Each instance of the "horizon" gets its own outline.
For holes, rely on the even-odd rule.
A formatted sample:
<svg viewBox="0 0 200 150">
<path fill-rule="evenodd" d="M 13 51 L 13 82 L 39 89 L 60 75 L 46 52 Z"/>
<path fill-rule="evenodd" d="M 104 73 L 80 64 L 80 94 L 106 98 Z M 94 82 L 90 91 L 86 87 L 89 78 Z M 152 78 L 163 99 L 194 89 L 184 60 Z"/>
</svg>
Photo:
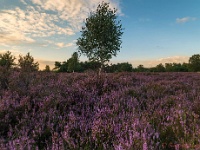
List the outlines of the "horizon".
<svg viewBox="0 0 200 150">
<path fill-rule="evenodd" d="M 200 15 L 199 17 L 200 11 L 198 7 L 200 5 L 200 1 L 196 0 L 192 2 L 188 0 L 176 0 L 168 2 L 161 0 L 152 0 L 151 2 L 147 0 L 135 0 L 131 1 L 111 0 L 104 0 L 105 2 L 109 2 L 111 8 L 118 8 L 118 19 L 121 20 L 122 26 L 125 29 L 122 38 L 122 47 L 117 56 L 112 58 L 109 62 L 114 64 L 118 63 L 127 62 L 132 64 L 135 69 L 140 64 L 146 67 L 153 67 L 161 63 L 188 63 L 189 57 L 200 52 Z M 40 65 L 40 69 L 44 69 L 45 65 L 49 65 L 53 70 L 55 61 L 63 62 L 70 58 L 73 52 L 77 51 L 76 41 L 80 35 L 81 27 L 84 26 L 84 21 L 90 12 L 95 10 L 100 1 L 101 0 L 67 0 L 59 1 L 56 3 L 52 0 L 17 0 L 14 2 L 3 0 L 0 6 L 0 54 L 9 51 L 18 58 L 19 54 L 25 55 L 29 52 Z M 81 56 L 79 61 L 88 61 L 87 57 Z"/>
</svg>

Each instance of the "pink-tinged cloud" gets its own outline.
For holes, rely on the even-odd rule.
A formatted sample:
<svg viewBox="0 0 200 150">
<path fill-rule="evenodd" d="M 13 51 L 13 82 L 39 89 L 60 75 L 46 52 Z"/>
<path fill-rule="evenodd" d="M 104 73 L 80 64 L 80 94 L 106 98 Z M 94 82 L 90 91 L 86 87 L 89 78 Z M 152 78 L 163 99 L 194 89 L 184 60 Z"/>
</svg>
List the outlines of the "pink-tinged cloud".
<svg viewBox="0 0 200 150">
<path fill-rule="evenodd" d="M 137 67 L 139 65 L 144 65 L 146 67 L 154 67 L 159 64 L 162 63 L 164 66 L 166 62 L 167 63 L 188 63 L 189 57 L 185 56 L 170 56 L 172 57 L 168 57 L 156 59 L 142 60 L 131 60 L 130 63 L 135 67 Z"/>
</svg>

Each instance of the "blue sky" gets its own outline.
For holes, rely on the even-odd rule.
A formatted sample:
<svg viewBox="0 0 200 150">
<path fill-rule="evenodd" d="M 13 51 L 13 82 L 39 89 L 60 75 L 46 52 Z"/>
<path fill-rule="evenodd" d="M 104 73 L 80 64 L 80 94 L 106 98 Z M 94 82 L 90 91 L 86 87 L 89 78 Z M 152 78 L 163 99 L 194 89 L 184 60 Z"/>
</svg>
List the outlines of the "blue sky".
<svg viewBox="0 0 200 150">
<path fill-rule="evenodd" d="M 160 63 L 173 62 L 188 62 L 188 58 L 194 54 L 200 54 L 200 0 L 103 0 L 110 3 L 110 7 L 118 9 L 118 19 L 120 19 L 125 30 L 122 39 L 122 47 L 117 56 L 111 59 L 111 63 L 126 62 L 132 63 L 135 68 L 140 64 L 149 67 L 154 66 Z M 53 68 L 55 61 L 64 61 L 70 58 L 73 52 L 77 51 L 77 47 L 75 43 L 80 34 L 81 26 L 84 26 L 83 22 L 90 12 L 95 10 L 100 1 L 100 0 L 23 0 L 7 1 L 9 0 L 0 0 L 0 53 L 3 53 L 9 50 L 18 58 L 19 54 L 24 55 L 29 52 L 40 64 L 41 70 L 47 64 Z M 87 57 L 81 56 L 79 60 L 83 61 L 87 60 Z"/>
</svg>

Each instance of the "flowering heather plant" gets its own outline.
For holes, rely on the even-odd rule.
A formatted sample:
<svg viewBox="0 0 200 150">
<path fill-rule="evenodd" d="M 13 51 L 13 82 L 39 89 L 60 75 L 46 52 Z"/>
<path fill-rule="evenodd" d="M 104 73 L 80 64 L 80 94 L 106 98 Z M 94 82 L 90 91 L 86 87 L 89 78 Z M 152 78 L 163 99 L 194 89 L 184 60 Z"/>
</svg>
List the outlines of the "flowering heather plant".
<svg viewBox="0 0 200 150">
<path fill-rule="evenodd" d="M 132 150 L 136 149 L 140 150 L 150 150 L 161 149 L 165 150 L 174 149 L 198 149 L 200 142 L 200 75 L 197 73 L 121 73 L 103 74 L 99 79 L 95 74 L 75 73 L 71 74 L 67 73 L 39 72 L 19 72 L 15 71 L 9 75 L 7 89 L 1 88 L 0 91 L 0 149 L 4 150 L 11 149 L 21 150 L 26 149 L 50 149 L 54 150 L 67 149 L 83 149 L 87 150 L 94 149 Z"/>
</svg>

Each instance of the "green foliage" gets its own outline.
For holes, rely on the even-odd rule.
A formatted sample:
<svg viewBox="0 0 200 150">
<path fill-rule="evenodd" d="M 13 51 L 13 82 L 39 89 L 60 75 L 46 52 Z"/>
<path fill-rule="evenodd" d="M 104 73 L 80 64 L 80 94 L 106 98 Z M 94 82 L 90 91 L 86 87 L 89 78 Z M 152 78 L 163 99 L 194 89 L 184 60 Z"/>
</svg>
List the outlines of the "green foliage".
<svg viewBox="0 0 200 150">
<path fill-rule="evenodd" d="M 78 58 L 78 54 L 79 53 L 75 52 L 73 53 L 71 58 L 67 60 L 68 67 L 68 71 L 71 72 L 77 71 L 78 69 L 79 62 Z"/>
<path fill-rule="evenodd" d="M 80 66 L 83 72 L 89 70 L 95 70 L 96 72 L 97 68 L 98 68 L 102 65 L 98 62 L 94 61 L 86 61 L 84 62 L 80 62 Z"/>
<path fill-rule="evenodd" d="M 182 66 L 181 71 L 186 72 L 190 71 L 189 70 L 189 69 L 188 65 L 189 67 L 188 63 L 183 63 Z"/>
<path fill-rule="evenodd" d="M 7 69 L 12 67 L 15 63 L 14 62 L 15 58 L 12 54 L 11 56 L 11 52 L 7 51 L 6 53 L 2 54 L 0 54 L 0 66 L 4 67 L 8 68 Z"/>
<path fill-rule="evenodd" d="M 148 69 L 143 66 L 144 65 L 139 65 L 138 67 L 134 69 L 134 71 L 139 72 L 148 72 Z"/>
<path fill-rule="evenodd" d="M 21 69 L 26 72 L 37 71 L 38 71 L 39 67 L 39 66 L 38 62 L 34 62 L 34 58 L 29 54 L 31 53 L 27 53 L 27 55 L 25 56 L 21 56 L 20 54 L 19 58 L 18 63 Z"/>
<path fill-rule="evenodd" d="M 68 63 L 65 61 L 64 61 L 61 66 L 59 72 L 67 72 L 68 70 Z"/>
<path fill-rule="evenodd" d="M 165 66 L 164 68 L 163 64 L 159 64 L 155 67 L 157 72 L 165 72 Z"/>
<path fill-rule="evenodd" d="M 109 66 L 108 66 L 105 68 L 106 72 L 111 72 L 109 73 L 118 72 L 132 72 L 133 68 L 132 69 L 132 64 L 129 64 L 127 61 L 126 63 L 122 63 L 112 64 Z"/>
<path fill-rule="evenodd" d="M 162 63 L 159 64 L 155 67 L 149 68 L 149 71 L 152 72 L 165 72 L 166 70 Z"/>
<path fill-rule="evenodd" d="M 61 62 L 56 61 L 54 65 L 55 65 L 54 69 L 56 70 L 60 68 L 62 66 Z"/>
<path fill-rule="evenodd" d="M 188 64 L 186 63 L 181 64 L 179 63 L 165 63 L 165 68 L 167 72 L 188 72 Z"/>
<path fill-rule="evenodd" d="M 196 55 L 192 55 L 189 59 L 189 66 L 190 70 L 195 72 L 200 71 L 200 54 L 194 54 Z"/>
<path fill-rule="evenodd" d="M 49 65 L 46 65 L 44 71 L 46 72 L 50 72 L 51 70 Z"/>
<path fill-rule="evenodd" d="M 119 21 L 116 20 L 116 9 L 113 10 L 109 8 L 109 3 L 102 2 L 102 4 L 99 4 L 96 10 L 96 12 L 92 12 L 88 18 L 86 18 L 85 28 L 84 26 L 82 29 L 82 34 L 80 38 L 78 38 L 77 43 L 79 50 L 79 52 L 86 55 L 89 59 L 90 60 L 97 61 L 101 63 L 101 68 L 103 67 L 104 63 L 109 61 L 112 57 L 112 56 L 116 56 L 118 50 L 119 52 L 121 44 L 122 43 L 121 38 L 122 34 L 123 34 L 122 30 L 122 26 Z"/>
<path fill-rule="evenodd" d="M 79 53 L 75 52 L 71 55 L 73 56 L 67 60 L 67 62 L 65 61 L 61 63 L 61 62 L 56 61 L 55 64 L 54 70 L 56 70 L 58 72 L 72 72 L 76 71 L 79 72 L 80 68 L 79 60 L 78 58 L 78 54 Z"/>
<path fill-rule="evenodd" d="M 15 64 L 14 62 L 15 58 L 11 53 L 12 52 L 7 51 L 6 53 L 2 54 L 0 54 L 0 88 L 5 89 L 9 88 L 8 87 L 9 81 L 8 79 L 11 73 L 10 71 L 11 69 Z"/>
<path fill-rule="evenodd" d="M 146 68 L 142 65 L 140 65 L 136 68 L 133 69 L 133 71 L 138 72 L 187 72 L 189 71 L 189 67 L 188 63 L 182 63 L 184 64 L 178 63 L 165 63 L 165 66 L 161 63 L 156 66 L 157 67 Z"/>
<path fill-rule="evenodd" d="M 68 68 L 68 65 L 66 61 L 62 62 L 63 63 L 56 61 L 54 65 L 55 65 L 55 66 L 53 70 L 54 70 L 58 72 L 67 72 Z"/>
</svg>

